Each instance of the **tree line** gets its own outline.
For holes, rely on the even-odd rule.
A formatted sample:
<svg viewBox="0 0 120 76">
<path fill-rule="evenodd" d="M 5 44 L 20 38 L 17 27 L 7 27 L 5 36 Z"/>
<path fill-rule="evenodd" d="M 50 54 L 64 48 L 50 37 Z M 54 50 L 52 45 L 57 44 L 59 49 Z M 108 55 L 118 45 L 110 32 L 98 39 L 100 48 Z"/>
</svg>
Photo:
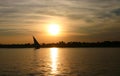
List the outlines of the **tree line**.
<svg viewBox="0 0 120 76">
<path fill-rule="evenodd" d="M 79 47 L 77 48 L 82 47 L 120 47 L 120 41 L 110 41 L 96 42 L 72 42 L 74 41 L 69 42 L 59 41 L 61 42 L 53 43 L 41 43 L 40 46 L 43 47 Z M 0 44 L 0 48 L 34 48 L 34 44 L 27 43 L 25 44 Z"/>
</svg>

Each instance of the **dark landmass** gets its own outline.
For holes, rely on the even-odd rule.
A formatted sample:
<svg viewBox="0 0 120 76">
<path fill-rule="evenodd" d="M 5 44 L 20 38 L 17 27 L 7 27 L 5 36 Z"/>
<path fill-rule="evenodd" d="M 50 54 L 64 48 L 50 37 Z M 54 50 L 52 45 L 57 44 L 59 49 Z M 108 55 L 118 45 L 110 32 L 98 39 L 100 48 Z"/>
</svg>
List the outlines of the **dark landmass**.
<svg viewBox="0 0 120 76">
<path fill-rule="evenodd" d="M 70 47 L 74 48 L 75 46 L 75 48 L 86 47 L 120 47 L 120 41 L 111 41 L 97 42 L 67 42 L 61 41 L 57 43 L 44 43 L 40 44 L 41 49 L 42 48 L 51 47 L 60 47 L 65 48 L 66 47 Z M 28 44 L 0 44 L 0 48 L 34 48 L 34 44 L 26 43 Z"/>
</svg>

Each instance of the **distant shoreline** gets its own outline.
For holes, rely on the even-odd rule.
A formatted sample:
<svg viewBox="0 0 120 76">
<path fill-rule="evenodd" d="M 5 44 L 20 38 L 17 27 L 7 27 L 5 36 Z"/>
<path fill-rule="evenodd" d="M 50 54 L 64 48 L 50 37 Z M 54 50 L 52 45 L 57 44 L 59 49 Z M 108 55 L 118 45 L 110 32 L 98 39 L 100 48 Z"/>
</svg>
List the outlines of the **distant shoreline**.
<svg viewBox="0 0 120 76">
<path fill-rule="evenodd" d="M 42 48 L 120 48 L 120 47 L 39 47 Z M 2 49 L 6 48 L 10 49 L 11 48 L 21 48 L 19 49 L 26 48 L 35 48 L 33 47 L 0 47 L 1 49 L 4 48 Z"/>
<path fill-rule="evenodd" d="M 51 43 L 47 44 L 45 43 L 40 44 L 40 47 L 43 48 L 57 47 L 62 48 L 106 48 L 104 47 L 111 48 L 116 48 L 120 47 L 120 41 L 111 41 L 97 42 L 66 42 L 68 43 L 61 41 L 57 43 Z M 34 44 L 27 43 L 25 44 L 0 44 L 0 48 L 34 48 Z"/>
</svg>

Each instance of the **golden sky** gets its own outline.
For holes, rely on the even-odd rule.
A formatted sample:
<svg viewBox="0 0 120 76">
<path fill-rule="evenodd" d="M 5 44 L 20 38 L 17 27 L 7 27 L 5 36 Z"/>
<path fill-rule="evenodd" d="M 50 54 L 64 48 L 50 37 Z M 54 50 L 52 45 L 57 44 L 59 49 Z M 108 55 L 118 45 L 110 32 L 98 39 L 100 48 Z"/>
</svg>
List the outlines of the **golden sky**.
<svg viewBox="0 0 120 76">
<path fill-rule="evenodd" d="M 119 36 L 120 30 L 120 0 L 0 0 L 0 43 L 32 43 L 32 37 L 33 35 L 37 38 L 40 43 L 45 43 L 63 41 L 98 41 L 115 40 L 119 40 L 120 38 L 120 34 Z M 59 25 L 59 33 L 54 36 L 52 35 L 48 32 L 49 28 L 48 28 L 50 24 L 55 24 Z"/>
</svg>

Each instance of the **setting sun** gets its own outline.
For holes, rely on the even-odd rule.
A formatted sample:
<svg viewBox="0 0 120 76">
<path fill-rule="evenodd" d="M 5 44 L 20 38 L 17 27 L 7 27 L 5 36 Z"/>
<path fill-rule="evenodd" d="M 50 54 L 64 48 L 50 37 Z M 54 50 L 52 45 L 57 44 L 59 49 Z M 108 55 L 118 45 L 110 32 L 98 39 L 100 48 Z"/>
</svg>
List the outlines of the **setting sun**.
<svg viewBox="0 0 120 76">
<path fill-rule="evenodd" d="M 59 25 L 57 24 L 50 24 L 48 28 L 48 32 L 52 35 L 57 35 L 59 33 L 60 29 Z"/>
</svg>

